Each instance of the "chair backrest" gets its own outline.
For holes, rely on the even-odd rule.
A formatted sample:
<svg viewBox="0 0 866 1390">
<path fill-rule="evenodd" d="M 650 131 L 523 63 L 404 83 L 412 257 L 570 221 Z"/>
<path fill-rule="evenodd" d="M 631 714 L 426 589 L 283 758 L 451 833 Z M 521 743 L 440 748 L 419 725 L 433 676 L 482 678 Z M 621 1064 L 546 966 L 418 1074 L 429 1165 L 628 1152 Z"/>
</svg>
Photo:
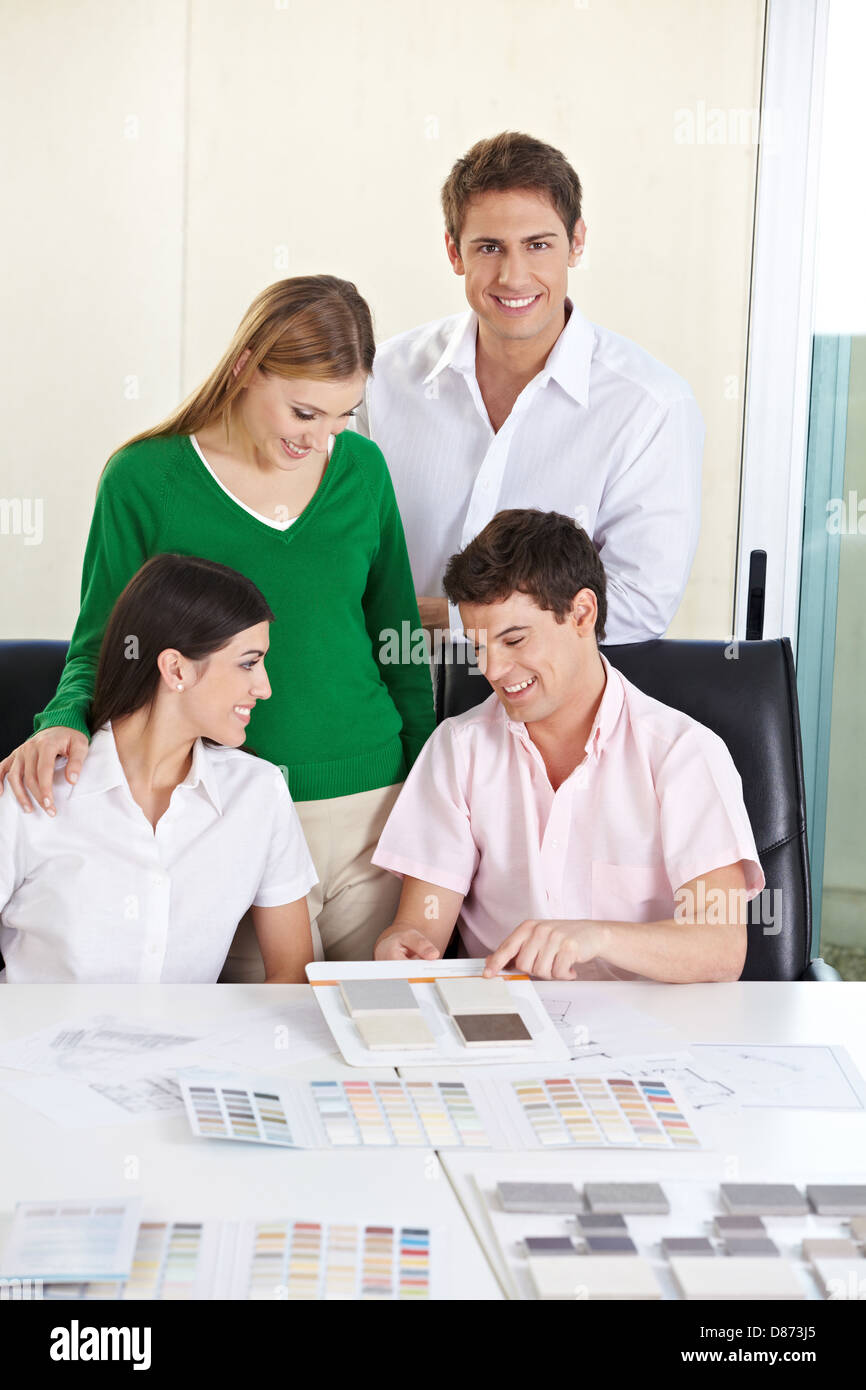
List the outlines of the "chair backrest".
<svg viewBox="0 0 866 1390">
<path fill-rule="evenodd" d="M 33 717 L 41 711 L 54 695 L 64 666 L 68 642 L 55 640 L 2 640 L 0 644 L 0 758 L 4 757 L 33 734 Z"/>
<path fill-rule="evenodd" d="M 744 799 L 766 880 L 764 894 L 750 905 L 747 957 L 742 980 L 795 980 L 809 965 L 811 946 L 811 904 L 801 743 L 794 666 L 790 642 L 784 639 L 732 643 L 662 639 L 602 649 L 612 665 L 644 693 L 680 710 L 713 730 L 726 744 L 742 779 Z M 464 663 L 446 660 L 437 666 L 437 716 L 439 720 L 472 708 L 490 695 L 490 687 L 478 670 Z"/>
</svg>

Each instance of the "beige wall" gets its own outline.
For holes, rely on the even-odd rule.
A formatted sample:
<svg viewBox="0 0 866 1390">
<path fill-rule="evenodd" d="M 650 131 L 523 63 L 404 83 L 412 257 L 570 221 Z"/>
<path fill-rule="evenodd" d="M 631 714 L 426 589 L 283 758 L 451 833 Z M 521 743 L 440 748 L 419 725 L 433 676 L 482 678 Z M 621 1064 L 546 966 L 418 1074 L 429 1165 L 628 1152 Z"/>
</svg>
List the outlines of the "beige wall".
<svg viewBox="0 0 866 1390">
<path fill-rule="evenodd" d="M 505 128 L 525 129 L 565 149 L 583 178 L 589 239 L 583 268 L 572 273 L 572 294 L 589 317 L 630 336 L 689 378 L 705 414 L 707 431 L 702 542 L 674 635 L 728 636 L 732 604 L 755 160 L 750 114 L 759 99 L 764 0 L 656 0 L 497 0 L 489 7 L 452 0 L 334 0 L 329 4 L 236 0 L 152 1 L 145 7 L 109 0 L 24 6 L 5 0 L 7 127 L 27 131 L 11 158 L 22 218 L 5 234 L 18 285 L 2 346 L 13 382 L 7 497 L 38 488 L 45 501 L 45 541 L 26 549 L 20 537 L 0 537 L 4 574 L 24 579 L 14 611 L 3 615 L 2 635 L 67 635 L 74 620 L 80 563 L 95 481 L 107 451 L 136 429 L 157 419 L 212 366 L 253 294 L 285 274 L 327 271 L 354 279 L 373 306 L 379 338 L 464 306 L 462 287 L 446 265 L 437 191 L 451 164 L 477 137 Z M 124 117 L 141 114 L 139 139 L 124 139 Z M 139 375 L 139 399 L 123 399 L 123 377 Z M 34 71 L 53 76 L 33 90 Z"/>
<path fill-rule="evenodd" d="M 0 542 L 0 637 L 68 636 L 76 617 L 81 564 L 98 475 L 111 449 L 173 404 L 179 382 L 183 223 L 184 6 L 173 0 L 149 0 L 146 6 L 113 0 L 39 0 L 31 5 L 4 0 L 0 4 L 0 116 L 4 213 L 0 226 L 3 297 L 0 371 L 4 441 L 0 496 L 42 506 L 42 541 L 34 545 L 9 522 Z"/>
</svg>

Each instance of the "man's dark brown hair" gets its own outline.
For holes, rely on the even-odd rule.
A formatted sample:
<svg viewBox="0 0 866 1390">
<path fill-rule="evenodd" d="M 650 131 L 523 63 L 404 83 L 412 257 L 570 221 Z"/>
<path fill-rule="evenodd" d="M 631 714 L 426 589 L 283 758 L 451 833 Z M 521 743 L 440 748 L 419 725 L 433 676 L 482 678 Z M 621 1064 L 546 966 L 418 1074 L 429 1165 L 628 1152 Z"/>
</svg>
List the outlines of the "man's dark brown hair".
<svg viewBox="0 0 866 1390">
<path fill-rule="evenodd" d="M 521 132 L 504 132 L 495 136 L 478 141 L 453 167 L 440 192 L 447 231 L 458 246 L 468 205 L 471 199 L 487 192 L 514 189 L 532 190 L 547 196 L 571 237 L 581 214 L 582 189 L 578 176 L 564 155 L 552 146 Z"/>
<path fill-rule="evenodd" d="M 589 535 L 568 517 L 555 511 L 543 512 L 537 509 L 510 509 L 499 512 L 463 550 L 449 559 L 444 576 L 444 589 L 451 603 L 490 604 L 503 601 L 517 590 L 532 597 L 540 608 L 551 611 L 561 624 L 572 609 L 574 597 L 584 587 L 596 594 L 598 613 L 595 631 L 598 640 L 604 639 L 606 619 L 606 581 L 602 562 Z"/>
</svg>

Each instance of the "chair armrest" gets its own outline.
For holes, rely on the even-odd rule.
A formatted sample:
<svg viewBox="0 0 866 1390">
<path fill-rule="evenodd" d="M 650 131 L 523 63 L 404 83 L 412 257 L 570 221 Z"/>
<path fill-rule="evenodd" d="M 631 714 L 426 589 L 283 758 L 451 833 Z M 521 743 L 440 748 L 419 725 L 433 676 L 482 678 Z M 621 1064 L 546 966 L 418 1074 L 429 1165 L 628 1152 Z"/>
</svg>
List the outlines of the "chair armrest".
<svg viewBox="0 0 866 1390">
<path fill-rule="evenodd" d="M 841 977 L 838 971 L 833 967 L 828 965 L 821 957 L 812 960 L 800 977 L 801 981 L 841 981 Z"/>
</svg>

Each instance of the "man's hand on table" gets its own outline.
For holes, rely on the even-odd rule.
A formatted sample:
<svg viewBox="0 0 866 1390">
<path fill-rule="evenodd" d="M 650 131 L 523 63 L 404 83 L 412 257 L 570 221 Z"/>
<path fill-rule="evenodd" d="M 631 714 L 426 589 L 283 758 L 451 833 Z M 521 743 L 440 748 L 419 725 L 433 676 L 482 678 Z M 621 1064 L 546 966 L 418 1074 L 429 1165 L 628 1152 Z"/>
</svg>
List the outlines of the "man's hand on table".
<svg viewBox="0 0 866 1390">
<path fill-rule="evenodd" d="M 574 980 L 573 966 L 587 963 L 602 954 L 605 924 L 587 920 L 542 920 L 530 919 L 521 923 L 486 960 L 483 974 L 487 977 L 494 975 L 512 963 L 514 968 L 541 979 Z"/>
</svg>

